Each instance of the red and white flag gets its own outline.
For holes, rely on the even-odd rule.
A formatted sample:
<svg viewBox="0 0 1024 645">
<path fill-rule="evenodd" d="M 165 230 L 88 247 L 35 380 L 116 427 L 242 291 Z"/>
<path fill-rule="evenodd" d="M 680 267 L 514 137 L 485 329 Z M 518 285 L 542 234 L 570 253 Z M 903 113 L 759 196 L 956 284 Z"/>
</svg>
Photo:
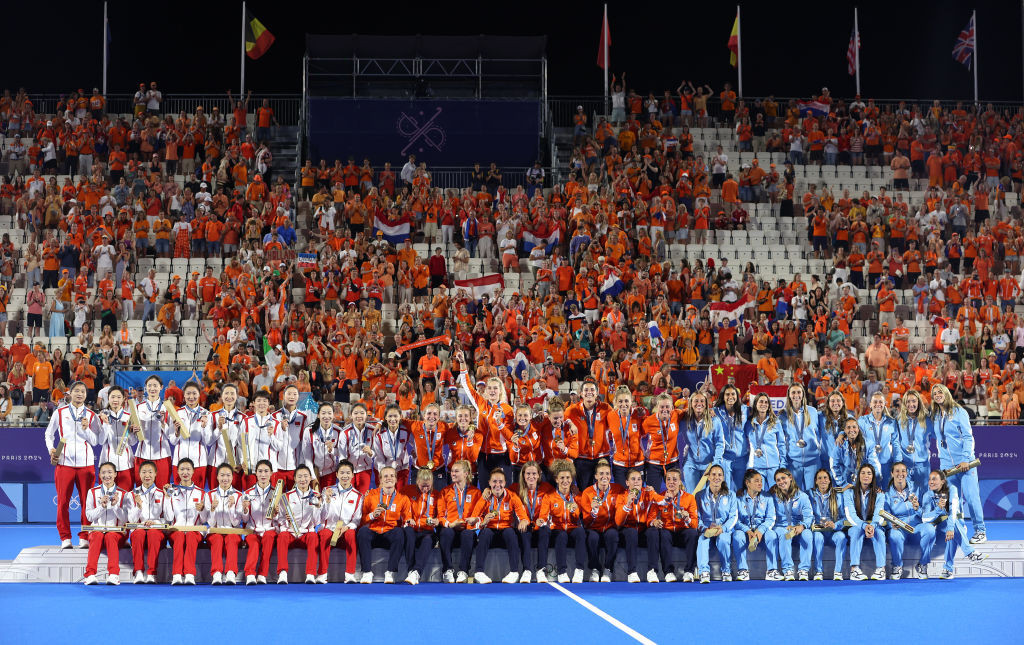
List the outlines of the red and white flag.
<svg viewBox="0 0 1024 645">
<path fill-rule="evenodd" d="M 714 325 L 721 323 L 727 326 L 736 326 L 742 318 L 744 312 L 747 307 L 752 305 L 754 301 L 753 297 L 747 294 L 735 302 L 730 303 L 722 302 L 714 302 L 709 305 L 711 323 Z"/>
<path fill-rule="evenodd" d="M 482 276 L 478 278 L 463 280 L 454 280 L 454 287 L 457 289 L 466 289 L 474 299 L 479 299 L 486 294 L 493 300 L 504 288 L 504 281 L 501 273 L 495 273 Z"/>
<path fill-rule="evenodd" d="M 848 47 L 847 55 L 848 69 L 848 74 L 852 76 L 856 74 L 857 61 L 860 44 L 859 34 L 855 27 L 852 32 Z"/>
<path fill-rule="evenodd" d="M 768 395 L 771 400 L 773 411 L 777 414 L 785 407 L 785 403 L 788 392 L 788 387 L 784 385 L 767 385 L 751 384 L 749 391 L 750 400 L 748 404 L 752 405 L 755 397 L 762 392 Z"/>
<path fill-rule="evenodd" d="M 610 31 L 607 12 L 607 5 L 605 5 L 603 23 L 600 39 L 599 50 L 597 60 L 597 65 L 602 68 L 610 67 L 610 60 L 608 52 L 611 44 L 610 39 Z"/>
</svg>

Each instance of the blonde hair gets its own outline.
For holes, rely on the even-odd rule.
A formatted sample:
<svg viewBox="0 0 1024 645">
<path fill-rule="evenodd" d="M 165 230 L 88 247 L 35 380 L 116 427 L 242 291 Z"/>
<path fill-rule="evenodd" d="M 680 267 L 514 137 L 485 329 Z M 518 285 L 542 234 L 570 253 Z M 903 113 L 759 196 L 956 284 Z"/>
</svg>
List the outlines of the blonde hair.
<svg viewBox="0 0 1024 645">
<path fill-rule="evenodd" d="M 493 376 L 486 379 L 485 386 L 494 383 L 498 384 L 500 392 L 498 402 L 500 404 L 509 404 L 508 394 L 502 379 L 496 376 Z"/>
<path fill-rule="evenodd" d="M 871 414 L 871 403 L 876 399 L 882 400 L 883 404 L 883 416 L 891 416 L 889 412 L 888 403 L 884 394 L 880 391 L 876 391 L 871 397 L 869 403 L 869 414 Z"/>
<path fill-rule="evenodd" d="M 916 398 L 918 402 L 918 407 L 916 419 L 922 427 L 925 425 L 929 411 L 920 392 L 915 389 L 911 389 L 906 392 L 902 398 L 903 403 L 898 415 L 898 421 L 901 425 L 906 423 L 908 419 L 907 413 L 906 400 L 910 397 Z"/>
<path fill-rule="evenodd" d="M 790 393 L 793 388 L 799 388 L 803 394 L 802 398 L 804 421 L 805 426 L 810 425 L 811 421 L 809 410 L 808 395 L 806 389 L 801 383 L 795 382 L 790 385 L 787 389 L 785 408 L 787 414 L 790 418 L 794 418 L 796 411 L 793 406 Z"/>
<path fill-rule="evenodd" d="M 415 480 L 417 484 L 428 481 L 432 483 L 433 481 L 433 474 L 431 470 L 427 468 L 422 468 L 417 471 L 416 480 Z"/>
<path fill-rule="evenodd" d="M 712 432 L 713 427 L 712 410 L 709 398 L 703 391 L 693 392 L 689 398 L 689 404 L 688 409 L 685 414 L 686 423 L 695 423 L 703 422 L 704 426 L 704 435 L 707 436 Z M 705 409 L 702 417 L 698 420 L 693 413 L 694 407 L 693 402 L 698 397 L 702 397 L 705 402 Z"/>
<path fill-rule="evenodd" d="M 523 464 L 519 472 L 518 491 L 519 497 L 524 500 L 526 499 L 529 493 L 525 479 L 525 471 L 531 467 L 537 469 L 539 478 L 537 487 L 538 495 L 540 492 L 540 485 L 543 480 L 543 471 L 539 463 L 535 461 L 528 461 Z"/>
<path fill-rule="evenodd" d="M 621 386 L 616 389 L 613 398 L 613 402 L 618 401 L 620 397 L 627 397 L 631 400 L 633 399 L 633 395 L 631 391 L 627 386 Z"/>
<path fill-rule="evenodd" d="M 930 417 L 941 412 L 947 414 L 951 414 L 961 407 L 953 398 L 951 393 L 945 385 L 937 382 L 931 389 L 932 393 L 937 389 L 943 393 L 945 402 L 941 405 L 934 403 L 934 395 L 932 398 L 933 401 L 930 412 Z"/>
<path fill-rule="evenodd" d="M 456 468 L 460 468 L 464 470 L 467 475 L 466 487 L 471 484 L 470 479 L 472 476 L 473 471 L 472 470 L 471 463 L 465 459 L 455 460 L 450 469 L 453 470 Z"/>
</svg>

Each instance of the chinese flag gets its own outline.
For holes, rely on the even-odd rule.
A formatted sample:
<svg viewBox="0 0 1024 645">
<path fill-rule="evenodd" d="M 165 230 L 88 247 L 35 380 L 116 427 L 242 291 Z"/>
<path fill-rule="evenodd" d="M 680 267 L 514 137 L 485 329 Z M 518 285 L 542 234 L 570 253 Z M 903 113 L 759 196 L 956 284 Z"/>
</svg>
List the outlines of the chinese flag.
<svg viewBox="0 0 1024 645">
<path fill-rule="evenodd" d="M 739 14 L 737 13 L 730 35 L 728 42 L 728 48 L 731 52 L 730 57 L 730 65 L 737 68 L 738 60 L 739 34 Z"/>
<path fill-rule="evenodd" d="M 731 378 L 733 383 L 740 391 L 741 395 L 747 392 L 748 387 L 752 383 L 756 384 L 757 380 L 757 369 L 755 365 L 713 365 L 710 369 L 712 384 L 717 392 L 728 385 Z"/>
<path fill-rule="evenodd" d="M 261 57 L 269 48 L 275 40 L 273 34 L 257 19 L 246 11 L 245 51 L 248 57 L 255 60 Z"/>
<path fill-rule="evenodd" d="M 605 6 L 604 15 L 597 60 L 597 65 L 602 68 L 606 67 L 605 62 L 606 51 L 610 46 L 610 32 L 607 13 L 607 6 Z"/>
</svg>

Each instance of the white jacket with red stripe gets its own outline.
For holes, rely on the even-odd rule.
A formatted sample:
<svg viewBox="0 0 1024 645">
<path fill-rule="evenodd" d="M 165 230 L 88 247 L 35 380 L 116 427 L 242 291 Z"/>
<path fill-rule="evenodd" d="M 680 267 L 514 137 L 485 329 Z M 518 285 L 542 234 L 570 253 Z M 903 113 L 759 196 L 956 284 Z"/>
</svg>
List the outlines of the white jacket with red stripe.
<svg viewBox="0 0 1024 645">
<path fill-rule="evenodd" d="M 48 451 L 55 449 L 62 437 L 65 441 L 58 465 L 78 468 L 94 466 L 94 447 L 98 444 L 101 431 L 98 415 L 83 406 L 76 411 L 71 405 L 65 405 L 58 408 L 52 416 L 45 432 L 45 443 Z"/>
</svg>

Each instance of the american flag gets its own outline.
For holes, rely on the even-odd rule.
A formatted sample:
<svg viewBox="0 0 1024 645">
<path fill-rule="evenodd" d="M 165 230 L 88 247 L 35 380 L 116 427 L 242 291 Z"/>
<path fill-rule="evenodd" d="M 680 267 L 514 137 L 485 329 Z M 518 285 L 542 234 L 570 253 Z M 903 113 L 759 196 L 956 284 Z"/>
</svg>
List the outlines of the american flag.
<svg viewBox="0 0 1024 645">
<path fill-rule="evenodd" d="M 860 47 L 860 42 L 859 35 L 855 28 L 851 33 L 847 54 L 848 70 L 848 74 L 852 76 L 856 74 L 856 67 L 858 50 Z"/>
<path fill-rule="evenodd" d="M 967 26 L 959 35 L 952 54 L 954 59 L 958 62 L 965 65 L 970 69 L 975 48 L 975 25 L 973 14 Z"/>
</svg>

